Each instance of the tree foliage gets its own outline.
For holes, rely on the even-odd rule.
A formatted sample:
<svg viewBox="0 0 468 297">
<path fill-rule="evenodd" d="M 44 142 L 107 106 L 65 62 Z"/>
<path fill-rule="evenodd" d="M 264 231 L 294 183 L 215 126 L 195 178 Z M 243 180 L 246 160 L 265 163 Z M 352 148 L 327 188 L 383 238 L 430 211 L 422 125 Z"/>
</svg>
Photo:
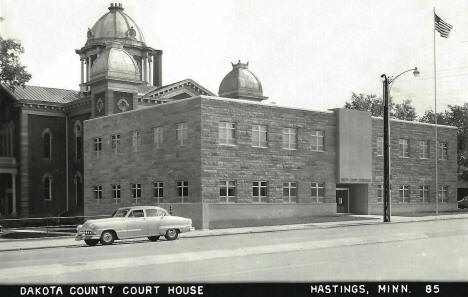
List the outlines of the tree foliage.
<svg viewBox="0 0 468 297">
<path fill-rule="evenodd" d="M 26 67 L 21 64 L 19 58 L 22 53 L 24 53 L 24 49 L 19 41 L 11 39 L 4 39 L 0 36 L 0 82 L 5 84 L 14 90 L 15 87 L 20 86 L 24 87 L 24 86 L 31 78 L 31 74 L 26 71 Z"/>
<path fill-rule="evenodd" d="M 392 113 L 391 114 L 392 117 L 402 120 L 412 121 L 416 120 L 417 114 L 416 116 L 415 108 L 411 105 L 411 100 L 407 99 L 400 103 L 396 104 Z"/>
</svg>

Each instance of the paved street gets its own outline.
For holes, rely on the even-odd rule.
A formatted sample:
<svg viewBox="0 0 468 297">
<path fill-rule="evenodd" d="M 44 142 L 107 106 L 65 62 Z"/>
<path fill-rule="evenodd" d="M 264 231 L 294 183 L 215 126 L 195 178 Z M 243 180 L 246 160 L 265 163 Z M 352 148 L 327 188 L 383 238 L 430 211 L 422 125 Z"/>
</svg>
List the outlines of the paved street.
<svg viewBox="0 0 468 297">
<path fill-rule="evenodd" d="M 333 228 L 297 230 L 218 236 L 183 238 L 172 242 L 161 240 L 157 242 L 142 241 L 127 241 L 108 246 L 88 247 L 84 245 L 16 251 L 0 251 L 0 283 L 53 283 L 166 282 L 219 282 L 357 280 L 468 280 L 468 219 L 449 220 L 390 224 L 350 226 Z"/>
</svg>

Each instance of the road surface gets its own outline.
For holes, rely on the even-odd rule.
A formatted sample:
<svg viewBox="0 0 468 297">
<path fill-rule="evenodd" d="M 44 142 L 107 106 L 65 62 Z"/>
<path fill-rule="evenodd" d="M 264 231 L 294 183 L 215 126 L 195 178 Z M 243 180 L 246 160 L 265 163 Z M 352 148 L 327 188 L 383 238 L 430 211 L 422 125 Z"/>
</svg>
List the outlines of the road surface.
<svg viewBox="0 0 468 297">
<path fill-rule="evenodd" d="M 325 281 L 366 280 L 370 281 L 393 280 L 451 280 L 468 281 L 468 219 L 438 221 L 353 226 L 321 229 L 314 228 L 302 230 L 191 238 L 181 238 L 175 241 L 166 241 L 150 242 L 146 240 L 117 242 L 113 245 L 89 247 L 78 242 L 76 246 L 0 252 L 0 284 L 80 283 L 191 282 L 216 282 Z"/>
</svg>

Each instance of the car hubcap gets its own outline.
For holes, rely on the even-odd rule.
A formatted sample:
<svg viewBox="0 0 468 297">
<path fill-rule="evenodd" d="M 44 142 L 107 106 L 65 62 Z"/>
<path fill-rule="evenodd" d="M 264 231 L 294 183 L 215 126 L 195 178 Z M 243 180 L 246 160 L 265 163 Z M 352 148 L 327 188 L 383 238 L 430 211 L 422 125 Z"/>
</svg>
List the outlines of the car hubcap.
<svg viewBox="0 0 468 297">
<path fill-rule="evenodd" d="M 107 242 L 111 241 L 112 237 L 110 233 L 105 233 L 104 236 L 104 241 Z"/>
<path fill-rule="evenodd" d="M 170 237 L 174 237 L 175 235 L 175 230 L 169 230 L 168 233 Z"/>
</svg>

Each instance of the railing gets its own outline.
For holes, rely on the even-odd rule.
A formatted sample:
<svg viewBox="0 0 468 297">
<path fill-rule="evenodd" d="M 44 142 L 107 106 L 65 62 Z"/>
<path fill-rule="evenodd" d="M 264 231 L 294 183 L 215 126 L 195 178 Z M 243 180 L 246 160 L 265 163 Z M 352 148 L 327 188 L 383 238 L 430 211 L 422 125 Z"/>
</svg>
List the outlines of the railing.
<svg viewBox="0 0 468 297">
<path fill-rule="evenodd" d="M 77 225 L 82 224 L 89 219 L 102 218 L 111 217 L 108 215 L 99 215 L 97 216 L 84 216 L 62 217 L 47 217 L 33 218 L 11 219 L 0 219 L 0 224 L 3 228 L 4 232 L 8 231 L 17 232 L 27 232 L 27 231 L 47 234 L 52 233 L 75 233 Z"/>
</svg>

